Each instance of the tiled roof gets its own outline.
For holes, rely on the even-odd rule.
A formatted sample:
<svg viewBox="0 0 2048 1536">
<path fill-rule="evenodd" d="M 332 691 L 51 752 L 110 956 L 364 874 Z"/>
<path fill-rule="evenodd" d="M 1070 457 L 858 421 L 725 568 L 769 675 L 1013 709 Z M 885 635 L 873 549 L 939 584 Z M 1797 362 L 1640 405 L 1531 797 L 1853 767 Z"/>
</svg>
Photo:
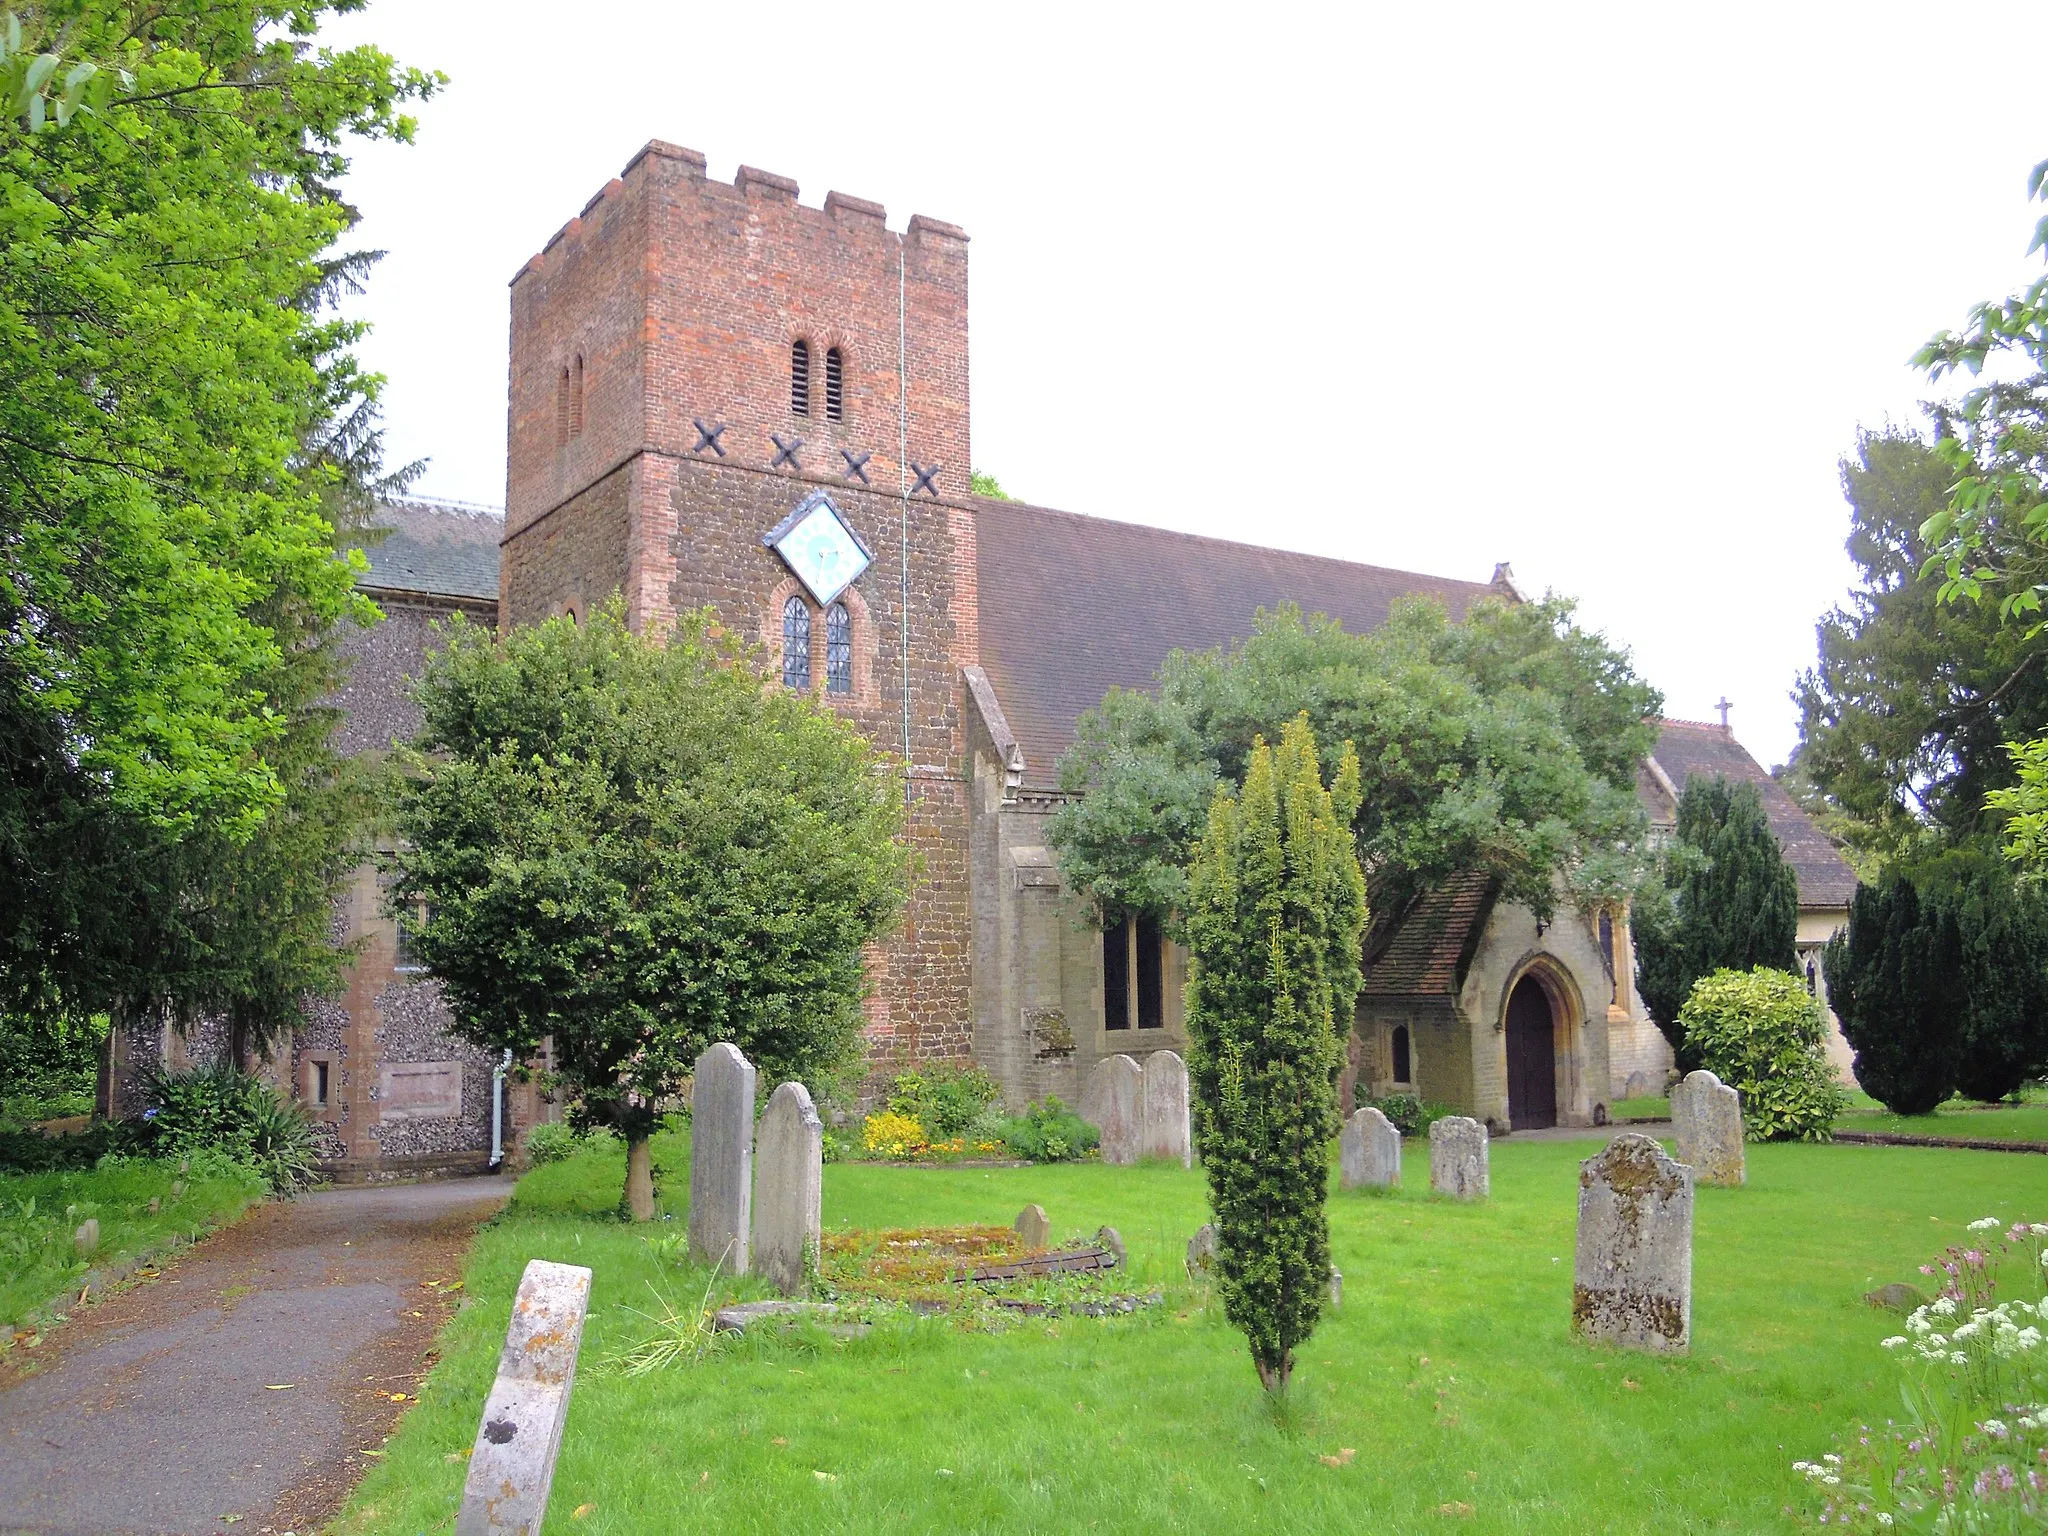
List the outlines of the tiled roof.
<svg viewBox="0 0 2048 1536">
<path fill-rule="evenodd" d="M 1452 993 L 1458 989 L 1460 965 L 1472 951 L 1495 902 L 1496 892 L 1490 877 L 1474 872 L 1457 875 L 1423 896 L 1376 961 L 1369 967 L 1362 990 L 1365 996 L 1405 996 Z"/>
<path fill-rule="evenodd" d="M 1652 760 L 1680 795 L 1695 774 L 1757 784 L 1767 816 L 1785 857 L 1797 876 L 1802 908 L 1846 907 L 1854 893 L 1857 879 L 1831 843 L 1787 793 L 1723 727 L 1713 724 L 1665 719 Z M 1676 823 L 1676 805 L 1671 794 L 1650 772 L 1638 777 L 1638 793 L 1654 822 L 1667 826 Z"/>
<path fill-rule="evenodd" d="M 1423 575 L 1044 509 L 1020 503 L 984 501 L 977 514 L 980 657 L 1025 754 L 1028 784 L 1050 785 L 1059 757 L 1073 742 L 1077 717 L 1098 703 L 1111 686 L 1147 688 L 1171 650 L 1201 651 L 1245 638 L 1259 609 L 1293 601 L 1306 613 L 1324 613 L 1357 633 L 1382 625 L 1395 599 L 1409 594 L 1438 597 L 1457 618 L 1474 599 L 1503 590 L 1488 584 Z"/>
<path fill-rule="evenodd" d="M 364 550 L 371 568 L 357 583 L 366 590 L 414 593 L 446 597 L 497 601 L 499 590 L 499 542 L 503 535 L 503 513 L 497 509 L 415 498 L 380 504 L 373 526 L 389 530 L 383 538 L 369 542 Z"/>
</svg>

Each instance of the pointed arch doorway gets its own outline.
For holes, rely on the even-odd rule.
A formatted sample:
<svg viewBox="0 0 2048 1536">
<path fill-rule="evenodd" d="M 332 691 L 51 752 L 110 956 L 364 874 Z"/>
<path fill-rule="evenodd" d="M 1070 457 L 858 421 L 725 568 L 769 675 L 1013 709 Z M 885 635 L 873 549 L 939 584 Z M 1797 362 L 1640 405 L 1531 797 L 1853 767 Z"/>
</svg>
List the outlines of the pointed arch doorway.
<svg viewBox="0 0 2048 1536">
<path fill-rule="evenodd" d="M 1524 975 L 1516 984 L 1510 996 L 1506 1014 L 1506 1056 L 1510 1121 L 1514 1130 L 1544 1129 L 1557 1125 L 1555 1018 L 1550 995 L 1534 975 Z"/>
</svg>

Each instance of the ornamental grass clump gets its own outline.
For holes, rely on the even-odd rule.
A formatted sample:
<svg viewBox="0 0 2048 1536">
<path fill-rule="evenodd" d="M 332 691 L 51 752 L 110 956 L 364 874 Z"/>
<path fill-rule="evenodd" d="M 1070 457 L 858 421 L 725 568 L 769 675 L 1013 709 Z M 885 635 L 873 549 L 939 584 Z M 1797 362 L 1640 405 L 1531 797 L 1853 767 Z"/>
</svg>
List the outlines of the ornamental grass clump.
<svg viewBox="0 0 2048 1536">
<path fill-rule="evenodd" d="M 1825 1499 L 1820 1522 L 1847 1529 L 1985 1533 L 2041 1530 L 2048 1521 L 2048 1350 L 2042 1347 L 2048 1323 L 2048 1225 L 1987 1217 L 1969 1224 L 1970 1238 L 1920 1269 L 1938 1281 L 1938 1295 L 1908 1315 L 1903 1332 L 1881 1341 L 1906 1374 L 1900 1390 L 1907 1419 L 1860 1427 L 1848 1449 L 1792 1464 Z"/>
<path fill-rule="evenodd" d="M 1285 1391 L 1298 1347 L 1320 1321 L 1331 1264 L 1326 1206 L 1328 1141 L 1339 1132 L 1336 1079 L 1343 1058 L 1338 1020 L 1349 1020 L 1360 983 L 1360 939 L 1366 916 L 1365 886 L 1350 829 L 1359 806 L 1358 755 L 1347 743 L 1333 788 L 1325 789 L 1305 714 L 1285 726 L 1277 752 L 1260 738 L 1254 743 L 1241 794 L 1225 789 L 1216 796 L 1189 875 L 1187 1016 L 1194 1134 L 1207 1176 L 1218 1236 L 1217 1286 L 1229 1321 L 1246 1335 L 1261 1382 L 1269 1392 Z"/>
</svg>

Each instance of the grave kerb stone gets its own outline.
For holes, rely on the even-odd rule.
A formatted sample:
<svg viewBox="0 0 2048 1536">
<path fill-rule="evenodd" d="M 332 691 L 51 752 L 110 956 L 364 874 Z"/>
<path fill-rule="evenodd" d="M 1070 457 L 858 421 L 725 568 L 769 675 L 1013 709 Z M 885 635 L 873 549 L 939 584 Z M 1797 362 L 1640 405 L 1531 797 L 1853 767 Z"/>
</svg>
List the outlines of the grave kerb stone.
<svg viewBox="0 0 2048 1536">
<path fill-rule="evenodd" d="M 468 1468 L 463 1500 L 455 1525 L 456 1536 L 537 1536 L 542 1527 L 572 1390 L 589 1295 L 591 1269 L 535 1259 L 527 1264 L 514 1302 L 497 1376 L 486 1402 Z"/>
</svg>

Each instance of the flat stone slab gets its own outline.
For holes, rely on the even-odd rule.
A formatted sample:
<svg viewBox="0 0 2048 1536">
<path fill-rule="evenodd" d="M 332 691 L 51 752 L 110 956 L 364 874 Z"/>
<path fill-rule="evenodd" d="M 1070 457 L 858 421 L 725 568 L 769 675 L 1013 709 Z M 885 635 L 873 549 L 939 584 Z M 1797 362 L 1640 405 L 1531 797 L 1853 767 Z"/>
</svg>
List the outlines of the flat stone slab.
<svg viewBox="0 0 2048 1536">
<path fill-rule="evenodd" d="M 742 1332 L 752 1325 L 763 1321 L 802 1317 L 831 1318 L 838 1313 L 837 1304 L 789 1300 L 767 1300 L 734 1305 L 717 1310 L 713 1316 L 714 1332 Z"/>
<path fill-rule="evenodd" d="M 955 1283 L 966 1283 L 1011 1280 L 1066 1273 L 1104 1271 L 1117 1268 L 1118 1256 L 1106 1246 L 1092 1246 L 1087 1248 L 1036 1254 L 1018 1260 L 979 1266 L 949 1277 Z"/>
<path fill-rule="evenodd" d="M 1604 1150 L 1581 1164 L 1572 1325 L 1578 1337 L 1656 1353 L 1680 1353 L 1689 1348 L 1694 1170 L 1670 1158 L 1652 1137 L 1624 1132 Z"/>
<path fill-rule="evenodd" d="M 543 1525 L 575 1375 L 592 1274 L 588 1268 L 535 1259 L 527 1264 L 514 1303 L 495 1383 L 487 1399 L 469 1464 L 463 1500 L 455 1522 L 456 1536 L 537 1536 Z"/>
</svg>

